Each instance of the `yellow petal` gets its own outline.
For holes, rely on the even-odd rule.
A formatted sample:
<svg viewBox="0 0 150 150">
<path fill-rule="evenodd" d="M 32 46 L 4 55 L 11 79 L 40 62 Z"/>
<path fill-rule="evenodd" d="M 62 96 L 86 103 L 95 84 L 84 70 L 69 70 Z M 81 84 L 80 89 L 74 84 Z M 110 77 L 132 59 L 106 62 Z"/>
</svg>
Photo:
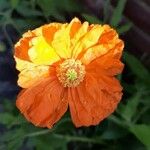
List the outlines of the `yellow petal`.
<svg viewBox="0 0 150 150">
<path fill-rule="evenodd" d="M 115 30 L 111 29 L 109 26 L 105 25 L 103 27 L 104 31 L 99 38 L 99 40 L 97 44 L 88 48 L 84 54 L 81 59 L 82 63 L 86 64 L 86 65 L 90 63 L 93 60 L 105 54 L 111 50 L 114 49 L 115 46 L 119 43 L 120 43 L 120 40 L 118 39 L 118 35 Z"/>
<path fill-rule="evenodd" d="M 41 79 L 48 76 L 49 74 L 49 66 L 42 66 L 42 65 L 40 66 L 27 61 L 22 60 L 16 57 L 15 56 L 16 63 L 16 67 L 20 72 L 18 81 L 18 85 L 22 87 L 23 88 L 28 88 L 33 85 L 33 84 L 38 82 Z"/>
<path fill-rule="evenodd" d="M 60 27 L 62 28 L 56 32 L 53 38 L 52 45 L 52 46 L 55 50 L 58 55 L 62 58 L 66 59 L 71 57 L 71 52 L 72 54 L 71 47 L 71 40 L 70 33 L 73 26 L 74 25 L 76 24 L 74 23 L 79 23 L 80 25 L 80 21 L 76 18 L 75 18 L 69 23 L 71 24 L 64 24 Z"/>
<path fill-rule="evenodd" d="M 31 45 L 34 45 L 29 49 L 28 54 L 29 56 L 31 61 L 36 64 L 41 65 L 49 65 L 59 60 L 60 58 L 56 53 L 54 49 L 47 43 L 43 37 L 44 36 L 40 36 L 33 38 L 31 41 Z"/>
<path fill-rule="evenodd" d="M 72 44 L 75 45 L 76 45 L 76 44 L 80 39 L 80 38 L 86 34 L 88 30 L 89 24 L 88 22 L 84 22 L 80 28 L 76 33 L 71 41 Z"/>
<path fill-rule="evenodd" d="M 88 64 L 93 60 L 98 57 L 102 55 L 106 54 L 109 49 L 106 49 L 108 48 L 102 45 L 97 45 L 95 46 L 94 46 L 88 49 L 84 55 L 81 59 L 81 61 L 82 63 L 87 65 Z"/>
<path fill-rule="evenodd" d="M 62 25 L 61 29 L 55 33 L 52 43 L 52 46 L 55 50 L 58 55 L 62 58 L 69 58 L 69 53 L 70 43 L 70 39 L 69 32 L 66 27 L 67 25 L 65 24 L 63 25 Z"/>
<path fill-rule="evenodd" d="M 73 50 L 73 58 L 77 58 L 80 53 L 84 53 L 87 49 L 88 48 L 96 44 L 97 43 L 99 38 L 104 30 L 102 26 L 98 25 L 95 25 L 92 29 L 85 34 L 82 39 L 78 41 L 78 42 Z"/>
</svg>

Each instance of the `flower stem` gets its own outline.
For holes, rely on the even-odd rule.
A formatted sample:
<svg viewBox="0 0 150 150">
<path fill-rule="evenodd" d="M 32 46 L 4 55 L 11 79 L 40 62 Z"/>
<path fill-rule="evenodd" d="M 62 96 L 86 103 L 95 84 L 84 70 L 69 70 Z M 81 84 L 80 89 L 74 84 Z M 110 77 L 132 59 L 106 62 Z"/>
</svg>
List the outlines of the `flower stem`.
<svg viewBox="0 0 150 150">
<path fill-rule="evenodd" d="M 72 136 L 68 135 L 54 134 L 55 137 L 65 139 L 69 142 L 71 141 L 75 141 L 84 142 L 98 144 L 104 144 L 104 142 L 102 140 L 98 139 L 84 137 L 82 136 L 83 137 L 79 136 Z"/>
<path fill-rule="evenodd" d="M 105 144 L 101 139 L 87 138 L 88 137 L 75 136 L 65 135 L 54 133 L 53 132 L 53 136 L 54 136 L 60 139 L 64 139 L 68 141 L 68 142 L 75 141 L 84 142 L 88 143 L 101 144 Z M 24 136 L 27 137 L 33 137 L 42 135 L 50 133 L 54 130 L 52 129 L 44 129 L 46 130 L 42 130 L 37 132 L 30 133 Z"/>
<path fill-rule="evenodd" d="M 53 131 L 54 130 L 46 129 L 44 130 L 43 130 L 35 132 L 30 133 L 25 135 L 25 137 L 33 137 L 42 135 L 47 134 Z"/>
</svg>

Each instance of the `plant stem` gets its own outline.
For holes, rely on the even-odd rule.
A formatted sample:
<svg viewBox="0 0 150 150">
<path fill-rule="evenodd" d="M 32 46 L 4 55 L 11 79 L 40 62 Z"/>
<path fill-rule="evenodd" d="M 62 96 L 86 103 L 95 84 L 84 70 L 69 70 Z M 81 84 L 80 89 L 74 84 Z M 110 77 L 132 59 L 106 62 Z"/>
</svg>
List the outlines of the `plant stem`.
<svg viewBox="0 0 150 150">
<path fill-rule="evenodd" d="M 85 142 L 90 143 L 101 144 L 105 144 L 102 140 L 98 139 L 84 137 L 78 136 L 63 135 L 61 134 L 53 133 L 53 137 L 54 136 L 58 138 L 67 140 L 69 142 L 74 141 Z M 30 133 L 24 136 L 25 137 L 33 137 L 42 135 L 50 133 L 54 131 L 53 129 L 44 129 L 46 130 L 42 130 L 37 132 Z"/>
<path fill-rule="evenodd" d="M 135 123 L 140 119 L 141 115 L 143 115 L 149 108 L 149 106 L 147 106 L 143 108 L 134 119 L 133 122 L 134 123 Z"/>
<path fill-rule="evenodd" d="M 84 142 L 91 143 L 100 144 L 104 144 L 104 142 L 102 140 L 98 139 L 84 137 L 78 136 L 77 136 L 63 135 L 59 134 L 54 134 L 55 137 L 65 139 L 70 142 L 71 141 L 75 141 Z"/>
<path fill-rule="evenodd" d="M 7 24 L 6 24 L 4 25 L 3 26 L 3 31 L 5 36 L 8 41 L 8 42 L 12 49 L 13 47 L 13 43 L 8 33 L 6 28 Z"/>
<path fill-rule="evenodd" d="M 44 130 L 43 130 L 35 132 L 30 133 L 25 135 L 25 137 L 33 137 L 41 135 L 47 134 L 53 131 L 54 130 L 46 129 Z"/>
</svg>

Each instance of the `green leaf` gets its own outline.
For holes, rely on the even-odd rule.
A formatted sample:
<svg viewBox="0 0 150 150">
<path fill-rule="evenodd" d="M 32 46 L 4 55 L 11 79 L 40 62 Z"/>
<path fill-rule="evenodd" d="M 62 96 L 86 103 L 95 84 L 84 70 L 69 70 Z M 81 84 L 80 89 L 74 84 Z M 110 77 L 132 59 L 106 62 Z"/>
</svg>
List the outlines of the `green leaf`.
<svg viewBox="0 0 150 150">
<path fill-rule="evenodd" d="M 58 138 L 53 135 L 54 134 L 49 134 L 48 136 L 44 136 L 46 135 L 39 137 L 37 137 L 36 140 L 36 146 L 37 150 L 61 150 L 59 149 L 63 150 L 67 150 L 67 142 L 68 144 L 67 140 Z"/>
<path fill-rule="evenodd" d="M 127 23 L 123 25 L 122 26 L 117 28 L 118 33 L 121 34 L 122 34 L 130 30 L 132 26 L 132 23 L 130 22 L 128 23 Z"/>
<path fill-rule="evenodd" d="M 105 0 L 104 3 L 104 7 L 103 11 L 104 17 L 103 22 L 106 23 L 107 22 L 109 18 L 109 14 L 110 4 L 110 0 Z"/>
<path fill-rule="evenodd" d="M 149 126 L 144 124 L 139 124 L 141 125 L 134 125 L 130 127 L 130 130 L 142 143 L 149 148 L 150 148 L 150 124 Z"/>
<path fill-rule="evenodd" d="M 9 113 L 5 113 L 7 112 L 3 113 L 0 113 L 0 123 L 6 125 L 8 125 L 12 123 L 15 118 L 14 116 Z"/>
<path fill-rule="evenodd" d="M 137 107 L 141 98 L 142 93 L 139 91 L 138 90 L 137 94 L 136 94 L 131 98 L 129 98 L 127 104 L 126 105 L 122 104 L 120 105 L 120 109 L 118 110 L 121 116 L 126 120 L 130 122 L 135 114 L 136 114 L 137 110 Z"/>
<path fill-rule="evenodd" d="M 112 19 L 111 17 L 110 23 L 113 27 L 117 27 L 121 20 L 123 12 L 126 2 L 126 0 L 119 0 L 117 5 L 113 12 Z"/>
<path fill-rule="evenodd" d="M 0 0 L 0 12 L 4 12 L 3 11 L 10 8 L 11 7 L 9 2 L 6 0 Z"/>
<path fill-rule="evenodd" d="M 15 117 L 11 123 L 9 125 L 8 123 L 8 128 L 12 128 L 10 127 L 17 125 L 21 125 L 23 127 L 24 124 L 27 124 L 28 126 L 30 125 L 26 123 L 28 123 L 26 119 L 20 114 L 21 115 L 15 116 Z"/>
<path fill-rule="evenodd" d="M 65 12 L 69 14 L 70 16 L 70 13 L 75 12 L 81 12 L 83 8 L 82 7 L 80 3 L 80 5 L 76 2 L 78 1 L 70 0 L 61 0 L 61 4 L 60 6 L 60 1 L 58 0 L 42 0 L 42 3 L 41 0 L 37 0 L 37 3 L 42 10 L 47 19 L 50 17 L 48 16 L 51 16 L 55 18 L 61 20 L 59 21 L 63 21 L 65 20 L 64 17 L 65 15 L 62 14 L 65 13 Z"/>
<path fill-rule="evenodd" d="M 0 41 L 0 52 L 4 52 L 6 49 L 6 44 L 5 46 L 4 42 Z"/>
<path fill-rule="evenodd" d="M 24 16 L 27 17 L 33 17 L 38 16 L 42 16 L 42 13 L 40 11 L 31 9 L 32 8 L 24 7 L 21 5 L 21 6 L 17 8 L 18 13 L 19 13 Z"/>
<path fill-rule="evenodd" d="M 130 68 L 133 73 L 134 74 L 140 79 L 142 80 L 140 81 L 144 81 L 146 84 L 150 85 L 150 74 L 149 72 L 137 58 L 127 52 L 125 52 L 124 55 L 124 60 L 126 63 Z"/>
<path fill-rule="evenodd" d="M 16 8 L 18 5 L 20 0 L 10 0 L 10 1 L 12 8 Z"/>
<path fill-rule="evenodd" d="M 41 0 L 37 0 L 37 4 L 39 5 L 43 12 L 45 16 L 49 16 L 54 10 L 52 10 L 56 7 L 55 6 L 53 2 L 53 0 L 42 0 L 42 3 Z"/>
<path fill-rule="evenodd" d="M 99 19 L 95 16 L 94 16 L 87 14 L 82 14 L 82 15 L 88 22 L 98 24 L 102 24 L 102 20 L 101 22 L 100 19 Z"/>
<path fill-rule="evenodd" d="M 102 138 L 100 139 L 109 140 L 114 140 L 125 137 L 128 133 L 129 131 L 122 127 L 112 122 L 109 122 L 107 129 L 105 129 L 100 137 Z"/>
<path fill-rule="evenodd" d="M 61 0 L 61 5 L 59 4 L 59 0 L 53 0 L 53 3 L 56 3 L 57 7 L 58 8 L 62 11 L 71 12 L 79 12 L 83 11 L 83 7 L 82 7 L 81 3 L 76 2 L 78 1 L 72 0 Z"/>
<path fill-rule="evenodd" d="M 23 129 L 22 128 L 18 128 L 16 129 L 5 131 L 5 133 L 1 136 L 4 138 L 0 139 L 0 142 L 4 143 L 6 146 L 8 150 L 17 150 L 21 147 L 24 140 L 24 135 L 25 133 Z"/>
</svg>

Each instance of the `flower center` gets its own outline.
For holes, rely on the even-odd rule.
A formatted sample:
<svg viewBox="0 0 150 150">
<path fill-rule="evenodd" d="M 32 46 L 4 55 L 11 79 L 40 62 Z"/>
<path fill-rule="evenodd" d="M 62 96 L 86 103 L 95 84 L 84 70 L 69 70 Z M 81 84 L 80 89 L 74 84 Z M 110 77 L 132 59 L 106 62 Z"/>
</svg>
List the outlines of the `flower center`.
<svg viewBox="0 0 150 150">
<path fill-rule="evenodd" d="M 83 65 L 82 64 L 80 60 L 69 59 L 65 60 L 62 64 L 61 63 L 57 70 L 57 76 L 59 80 L 65 88 L 66 87 L 75 87 L 80 84 L 80 81 L 81 83 L 84 79 L 85 75 L 85 66 Z"/>
</svg>

